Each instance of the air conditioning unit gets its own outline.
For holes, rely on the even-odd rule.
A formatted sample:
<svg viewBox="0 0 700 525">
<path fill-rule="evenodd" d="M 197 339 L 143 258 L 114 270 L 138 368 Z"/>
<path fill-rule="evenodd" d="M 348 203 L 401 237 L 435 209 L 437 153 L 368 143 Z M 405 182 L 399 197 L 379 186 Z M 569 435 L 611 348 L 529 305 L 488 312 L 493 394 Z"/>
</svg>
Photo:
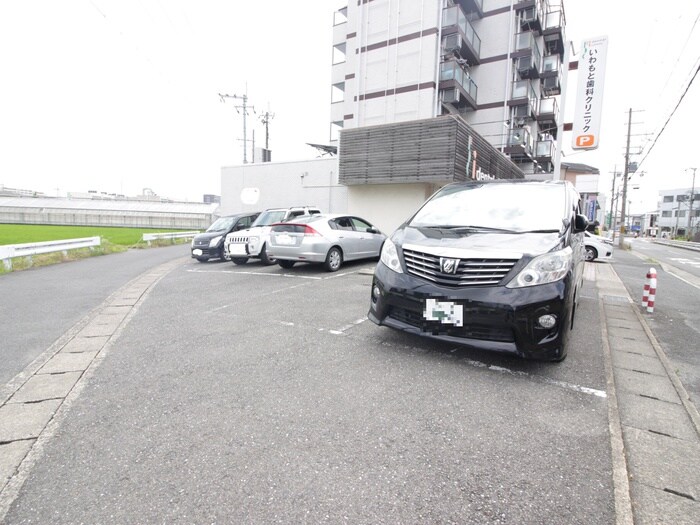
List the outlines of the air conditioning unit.
<svg viewBox="0 0 700 525">
<path fill-rule="evenodd" d="M 445 103 L 450 103 L 454 104 L 459 102 L 460 98 L 460 92 L 456 87 L 451 89 L 446 89 L 442 91 L 442 101 Z"/>
<path fill-rule="evenodd" d="M 551 96 L 560 94 L 561 90 L 559 77 L 554 76 L 552 77 L 546 77 L 542 79 L 542 89 L 545 96 Z"/>
<path fill-rule="evenodd" d="M 446 36 L 443 40 L 442 50 L 444 55 L 448 55 L 457 53 L 460 51 L 462 44 L 462 40 L 459 34 L 451 34 Z"/>
<path fill-rule="evenodd" d="M 513 107 L 512 116 L 515 119 L 531 119 L 531 110 L 529 102 L 528 104 L 520 105 Z"/>
</svg>

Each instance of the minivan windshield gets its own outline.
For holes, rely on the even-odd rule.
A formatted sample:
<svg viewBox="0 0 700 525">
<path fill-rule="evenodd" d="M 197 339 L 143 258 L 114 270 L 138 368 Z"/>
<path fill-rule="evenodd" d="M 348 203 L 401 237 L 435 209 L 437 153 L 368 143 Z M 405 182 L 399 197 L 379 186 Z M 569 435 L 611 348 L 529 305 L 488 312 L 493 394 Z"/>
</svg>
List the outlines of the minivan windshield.
<svg viewBox="0 0 700 525">
<path fill-rule="evenodd" d="M 209 232 L 228 231 L 233 224 L 235 218 L 229 217 L 221 217 L 214 222 L 206 231 Z"/>
<path fill-rule="evenodd" d="M 262 226 L 266 226 L 283 220 L 285 216 L 286 212 L 285 210 L 272 210 L 261 213 L 251 226 L 252 227 Z"/>
<path fill-rule="evenodd" d="M 563 218 L 567 217 L 565 207 L 566 198 L 565 187 L 561 185 L 518 183 L 511 184 L 489 183 L 481 185 L 467 186 L 449 186 L 440 191 L 423 206 L 410 221 L 409 225 L 416 228 L 426 227 L 450 229 L 462 228 L 497 232 L 501 231 L 514 232 L 544 231 L 559 232 L 563 225 Z"/>
</svg>

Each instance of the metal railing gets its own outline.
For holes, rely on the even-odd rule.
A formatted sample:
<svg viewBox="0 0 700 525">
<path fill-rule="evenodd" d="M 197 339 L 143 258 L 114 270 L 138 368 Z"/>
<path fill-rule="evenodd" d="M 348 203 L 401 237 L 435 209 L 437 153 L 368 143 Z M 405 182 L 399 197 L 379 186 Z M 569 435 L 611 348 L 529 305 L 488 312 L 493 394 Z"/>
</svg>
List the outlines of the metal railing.
<svg viewBox="0 0 700 525">
<path fill-rule="evenodd" d="M 101 245 L 101 238 L 98 236 L 89 238 L 68 239 L 21 244 L 7 245 L 0 246 L 0 259 L 8 271 L 12 269 L 12 259 L 19 257 L 30 257 L 34 255 L 56 252 L 66 252 L 74 249 L 99 246 Z"/>
<path fill-rule="evenodd" d="M 177 239 L 183 238 L 184 239 L 188 238 L 192 238 L 201 232 L 198 231 L 189 231 L 185 232 L 179 232 L 161 233 L 143 234 L 142 239 L 145 242 L 150 246 L 151 242 L 156 240 Z"/>
<path fill-rule="evenodd" d="M 679 241 L 660 239 L 654 239 L 653 242 L 657 244 L 661 244 L 669 246 L 691 250 L 696 251 L 700 251 L 700 243 L 696 242 L 686 241 Z"/>
</svg>

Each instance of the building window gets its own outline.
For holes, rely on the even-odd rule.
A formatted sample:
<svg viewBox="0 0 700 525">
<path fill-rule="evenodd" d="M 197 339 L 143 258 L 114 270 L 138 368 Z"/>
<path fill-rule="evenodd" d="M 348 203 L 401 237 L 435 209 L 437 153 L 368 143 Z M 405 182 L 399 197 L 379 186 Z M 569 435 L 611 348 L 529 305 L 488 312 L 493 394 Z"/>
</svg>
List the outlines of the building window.
<svg viewBox="0 0 700 525">
<path fill-rule="evenodd" d="M 335 141 L 339 140 L 339 137 L 340 131 L 343 127 L 343 121 L 336 121 L 331 123 L 330 138 L 331 141 Z"/>
<path fill-rule="evenodd" d="M 343 7 L 345 8 L 339 9 L 340 10 L 334 12 L 334 26 L 342 24 L 347 22 L 347 7 Z"/>
<path fill-rule="evenodd" d="M 686 215 L 686 211 L 684 210 L 676 210 L 675 216 L 681 218 L 685 217 Z"/>
<path fill-rule="evenodd" d="M 334 84 L 332 86 L 331 103 L 343 102 L 344 98 L 345 88 L 345 82 Z"/>
<path fill-rule="evenodd" d="M 672 195 L 668 195 L 663 197 L 663 202 L 666 203 L 671 203 L 674 201 L 674 197 Z"/>
<path fill-rule="evenodd" d="M 683 194 L 681 195 L 677 195 L 676 197 L 676 201 L 679 202 L 686 202 L 688 199 L 688 195 Z"/>
<path fill-rule="evenodd" d="M 341 63 L 346 61 L 346 43 L 341 43 L 333 46 L 333 54 L 332 61 L 333 65 Z"/>
<path fill-rule="evenodd" d="M 662 211 L 662 217 L 672 217 L 672 211 L 670 210 L 666 210 L 668 211 Z"/>
</svg>

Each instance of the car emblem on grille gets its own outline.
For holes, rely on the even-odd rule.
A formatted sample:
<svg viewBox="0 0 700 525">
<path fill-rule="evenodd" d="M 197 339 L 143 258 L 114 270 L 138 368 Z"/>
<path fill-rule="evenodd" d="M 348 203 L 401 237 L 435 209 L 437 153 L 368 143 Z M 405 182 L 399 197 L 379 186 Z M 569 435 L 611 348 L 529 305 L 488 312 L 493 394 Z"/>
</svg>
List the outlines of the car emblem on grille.
<svg viewBox="0 0 700 525">
<path fill-rule="evenodd" d="M 446 258 L 440 257 L 440 269 L 442 273 L 449 274 L 456 274 L 457 269 L 459 264 L 459 259 Z"/>
</svg>

